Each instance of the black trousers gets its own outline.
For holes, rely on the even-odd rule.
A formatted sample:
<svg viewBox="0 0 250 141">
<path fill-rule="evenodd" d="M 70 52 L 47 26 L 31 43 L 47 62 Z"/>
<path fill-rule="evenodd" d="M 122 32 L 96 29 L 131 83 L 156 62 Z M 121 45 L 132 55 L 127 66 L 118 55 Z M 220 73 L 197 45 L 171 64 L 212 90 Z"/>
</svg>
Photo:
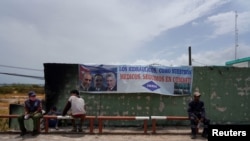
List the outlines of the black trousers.
<svg viewBox="0 0 250 141">
<path fill-rule="evenodd" d="M 201 118 L 201 116 L 199 115 L 191 115 L 190 119 L 191 129 L 192 134 L 195 135 L 197 134 L 197 128 L 198 124 L 202 124 L 198 122 Z M 209 119 L 205 117 L 202 122 L 203 126 L 203 131 L 202 133 L 203 135 L 208 134 L 208 127 L 210 123 L 210 120 Z"/>
</svg>

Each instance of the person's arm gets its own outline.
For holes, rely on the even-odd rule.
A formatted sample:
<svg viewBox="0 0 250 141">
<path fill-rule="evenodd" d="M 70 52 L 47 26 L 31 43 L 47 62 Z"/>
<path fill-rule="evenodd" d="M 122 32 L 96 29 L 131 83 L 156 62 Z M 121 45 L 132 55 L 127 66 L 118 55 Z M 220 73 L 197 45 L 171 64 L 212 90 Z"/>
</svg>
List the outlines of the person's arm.
<svg viewBox="0 0 250 141">
<path fill-rule="evenodd" d="M 195 111 L 194 108 L 195 110 L 194 103 L 192 102 L 189 103 L 188 112 L 188 116 L 190 120 L 194 120 L 198 121 L 198 117 L 195 115 Z"/>
<path fill-rule="evenodd" d="M 63 114 L 59 111 L 56 111 L 55 114 L 57 115 L 61 115 Z"/>
<path fill-rule="evenodd" d="M 30 113 L 28 106 L 28 102 L 30 101 L 25 101 L 24 104 L 24 115 L 26 115 Z"/>
<path fill-rule="evenodd" d="M 83 103 L 83 107 L 86 113 L 86 104 L 84 99 L 82 97 Z"/>
<path fill-rule="evenodd" d="M 36 111 L 34 112 L 37 113 L 42 113 L 42 102 L 39 100 L 38 99 L 39 106 L 38 106 Z"/>
<path fill-rule="evenodd" d="M 187 109 L 189 119 L 191 119 L 192 113 L 193 115 L 192 107 L 192 103 L 191 101 L 188 105 L 188 111 Z"/>
<path fill-rule="evenodd" d="M 24 115 L 25 115 L 29 114 L 29 110 L 26 104 L 26 103 L 25 101 L 24 108 Z"/>
<path fill-rule="evenodd" d="M 63 116 L 65 116 L 70 108 L 71 108 L 71 103 L 72 102 L 68 101 L 64 108 L 62 115 Z"/>
</svg>

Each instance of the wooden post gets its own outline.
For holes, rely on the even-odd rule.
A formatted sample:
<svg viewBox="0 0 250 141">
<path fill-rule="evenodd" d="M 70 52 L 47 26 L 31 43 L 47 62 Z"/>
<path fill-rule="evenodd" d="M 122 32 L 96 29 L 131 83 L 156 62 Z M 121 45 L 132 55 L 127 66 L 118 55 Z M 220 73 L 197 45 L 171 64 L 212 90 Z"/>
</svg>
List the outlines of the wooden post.
<svg viewBox="0 0 250 141">
<path fill-rule="evenodd" d="M 152 133 L 156 133 L 156 119 L 152 119 Z"/>
</svg>

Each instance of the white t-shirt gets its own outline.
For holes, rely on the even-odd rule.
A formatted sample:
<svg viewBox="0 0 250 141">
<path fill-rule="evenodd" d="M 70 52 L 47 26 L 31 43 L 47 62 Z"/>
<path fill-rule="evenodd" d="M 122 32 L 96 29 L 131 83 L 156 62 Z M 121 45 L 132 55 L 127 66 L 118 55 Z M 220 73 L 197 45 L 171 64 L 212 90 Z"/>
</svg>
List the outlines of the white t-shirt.
<svg viewBox="0 0 250 141">
<path fill-rule="evenodd" d="M 70 96 L 68 101 L 71 103 L 71 109 L 72 115 L 86 114 L 85 107 L 84 109 L 85 103 L 85 102 L 83 98 L 80 98 L 76 96 Z"/>
</svg>

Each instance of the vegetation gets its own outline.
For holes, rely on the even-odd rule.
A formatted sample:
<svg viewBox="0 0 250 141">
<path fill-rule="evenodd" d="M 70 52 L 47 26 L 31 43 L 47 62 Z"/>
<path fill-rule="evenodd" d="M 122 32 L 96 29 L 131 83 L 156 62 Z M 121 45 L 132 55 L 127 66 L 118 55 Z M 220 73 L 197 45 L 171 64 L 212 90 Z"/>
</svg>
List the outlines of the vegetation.
<svg viewBox="0 0 250 141">
<path fill-rule="evenodd" d="M 14 103 L 21 103 L 25 100 L 27 95 L 26 95 L 28 91 L 32 90 L 36 92 L 41 98 L 41 99 L 43 98 L 45 93 L 43 85 L 33 84 L 0 84 L 0 114 L 8 114 L 9 112 L 9 104 L 12 103 L 13 103 L 13 99 L 15 99 Z M 0 118 L 0 132 L 9 130 L 9 126 L 8 124 L 9 119 L 4 118 Z M 11 101 L 7 101 L 10 100 L 11 98 Z"/>
<path fill-rule="evenodd" d="M 9 119 L 5 118 L 0 118 L 0 131 L 7 131 L 9 129 L 8 125 Z M 6 110 L 1 110 L 0 108 L 0 114 L 8 114 Z"/>
<path fill-rule="evenodd" d="M 9 85 L 5 84 L 4 85 L 0 85 L 0 94 L 10 94 L 14 93 L 12 94 L 21 93 L 26 93 L 31 90 L 35 91 L 37 93 L 42 94 L 46 93 L 44 91 L 44 87 L 43 85 L 33 84 L 13 84 Z"/>
</svg>

